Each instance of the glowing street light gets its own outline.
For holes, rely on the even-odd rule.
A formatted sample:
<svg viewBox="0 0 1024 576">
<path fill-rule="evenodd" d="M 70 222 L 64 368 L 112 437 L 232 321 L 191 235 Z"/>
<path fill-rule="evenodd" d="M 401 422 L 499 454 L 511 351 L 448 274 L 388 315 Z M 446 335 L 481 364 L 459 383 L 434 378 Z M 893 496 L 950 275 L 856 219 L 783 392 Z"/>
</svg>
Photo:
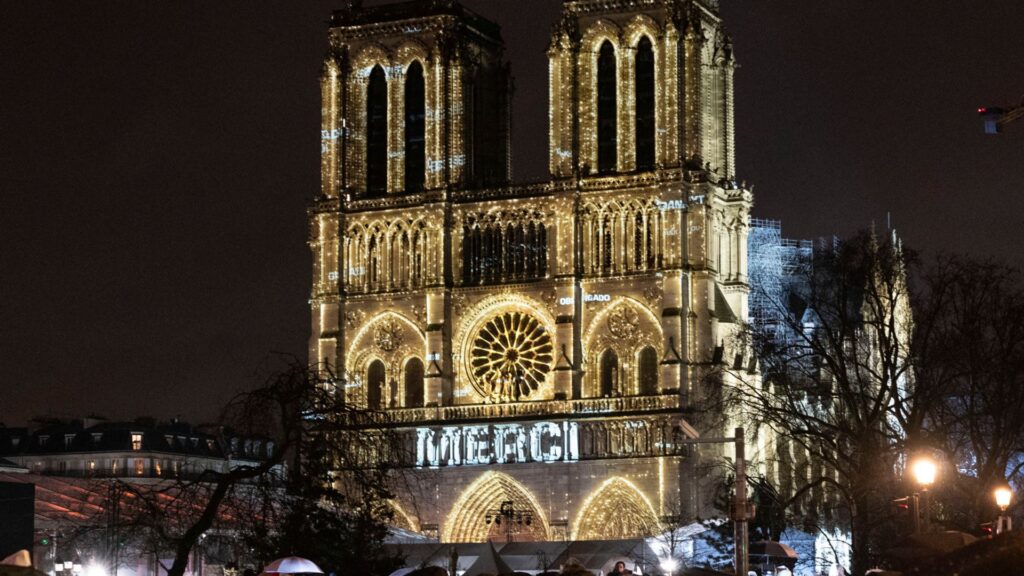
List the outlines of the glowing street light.
<svg viewBox="0 0 1024 576">
<path fill-rule="evenodd" d="M 84 570 L 84 576 L 108 576 L 106 568 L 101 564 L 94 562 L 86 566 Z"/>
<path fill-rule="evenodd" d="M 1006 486 L 995 489 L 994 494 L 997 505 L 1004 513 L 1012 501 L 1012 492 Z"/>
<path fill-rule="evenodd" d="M 937 464 L 930 457 L 922 456 L 915 460 L 911 466 L 911 470 L 917 482 L 921 487 L 921 492 L 920 496 L 923 521 L 922 528 L 925 533 L 930 532 L 930 506 L 928 490 L 930 486 L 934 484 L 937 474 Z"/>
<path fill-rule="evenodd" d="M 1000 514 L 997 521 L 996 531 L 997 535 L 1003 532 L 1012 530 L 1012 519 L 1005 513 L 1012 500 L 1012 491 L 1006 487 L 995 488 L 994 495 L 997 506 L 1000 508 Z"/>
<path fill-rule="evenodd" d="M 937 475 L 937 466 L 934 461 L 927 457 L 921 457 L 912 464 L 912 472 L 917 482 L 926 490 L 934 483 Z"/>
<path fill-rule="evenodd" d="M 662 570 L 665 574 L 673 574 L 679 566 L 679 561 L 672 557 L 666 557 L 660 561 L 659 565 Z"/>
</svg>

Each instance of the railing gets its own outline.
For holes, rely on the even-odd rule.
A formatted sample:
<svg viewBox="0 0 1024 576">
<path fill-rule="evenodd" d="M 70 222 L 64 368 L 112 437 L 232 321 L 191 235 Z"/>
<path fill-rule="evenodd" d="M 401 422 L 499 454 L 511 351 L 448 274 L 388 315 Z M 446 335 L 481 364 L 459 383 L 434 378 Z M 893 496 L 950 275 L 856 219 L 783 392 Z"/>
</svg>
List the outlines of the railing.
<svg viewBox="0 0 1024 576">
<path fill-rule="evenodd" d="M 405 424 L 442 421 L 495 420 L 548 416 L 595 415 L 601 414 L 620 415 L 648 412 L 660 412 L 678 410 L 681 405 L 679 393 L 651 396 L 632 396 L 609 398 L 596 398 L 491 404 L 456 405 L 449 406 L 389 409 L 374 413 L 379 424 Z"/>
</svg>

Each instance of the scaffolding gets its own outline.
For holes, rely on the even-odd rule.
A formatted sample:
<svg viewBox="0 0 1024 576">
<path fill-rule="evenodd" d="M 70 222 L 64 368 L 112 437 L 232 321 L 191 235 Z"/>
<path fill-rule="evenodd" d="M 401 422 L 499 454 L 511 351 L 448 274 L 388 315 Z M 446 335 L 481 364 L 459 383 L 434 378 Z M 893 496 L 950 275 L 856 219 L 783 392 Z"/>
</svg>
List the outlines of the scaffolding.
<svg viewBox="0 0 1024 576">
<path fill-rule="evenodd" d="M 782 337 L 792 324 L 787 317 L 797 312 L 790 309 L 789 294 L 802 277 L 813 256 L 813 241 L 795 240 L 782 238 L 781 221 L 751 218 L 748 239 L 748 270 L 751 289 L 749 300 L 749 318 L 755 330 L 774 333 Z"/>
</svg>

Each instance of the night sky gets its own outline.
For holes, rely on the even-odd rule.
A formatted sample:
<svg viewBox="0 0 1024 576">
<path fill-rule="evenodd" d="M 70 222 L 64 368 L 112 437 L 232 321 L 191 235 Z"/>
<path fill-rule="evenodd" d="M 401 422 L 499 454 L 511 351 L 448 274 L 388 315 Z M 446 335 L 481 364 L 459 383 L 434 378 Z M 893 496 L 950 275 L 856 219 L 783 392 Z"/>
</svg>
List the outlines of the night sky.
<svg viewBox="0 0 1024 576">
<path fill-rule="evenodd" d="M 76 416 L 97 413 L 113 418 L 182 416 L 193 423 L 210 419 L 234 392 L 254 385 L 269 368 L 272 351 L 304 357 L 309 328 L 310 257 L 306 243 L 306 207 L 319 188 L 319 70 L 326 47 L 326 21 L 337 2 L 10 2 L 0 4 L 0 419 L 8 425 L 21 425 L 33 415 Z M 887 211 L 907 244 L 929 255 L 942 251 L 966 252 L 1024 264 L 1019 248 L 1024 221 L 1024 119 L 997 137 L 983 135 L 975 110 L 979 105 L 1016 103 L 1024 91 L 1024 9 L 1019 0 L 899 2 L 895 0 L 723 0 L 723 13 L 737 52 L 736 97 L 739 177 L 755 185 L 755 217 L 781 219 L 788 237 L 810 238 L 885 224 Z M 546 176 L 547 39 L 560 7 L 559 0 L 466 0 L 465 4 L 501 23 L 516 81 L 513 154 L 516 180 Z"/>
</svg>

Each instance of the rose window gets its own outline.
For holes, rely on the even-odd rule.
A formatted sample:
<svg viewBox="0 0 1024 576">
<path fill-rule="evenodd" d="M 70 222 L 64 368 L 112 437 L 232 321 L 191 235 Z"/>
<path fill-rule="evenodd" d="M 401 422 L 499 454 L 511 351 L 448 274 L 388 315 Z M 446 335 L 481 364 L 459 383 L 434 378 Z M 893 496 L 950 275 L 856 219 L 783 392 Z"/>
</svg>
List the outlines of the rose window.
<svg viewBox="0 0 1024 576">
<path fill-rule="evenodd" d="M 470 352 L 470 368 L 476 387 L 491 402 L 525 400 L 542 385 L 553 361 L 553 347 L 550 335 L 537 319 L 523 312 L 507 312 L 494 317 L 484 324 L 473 341 Z"/>
</svg>

